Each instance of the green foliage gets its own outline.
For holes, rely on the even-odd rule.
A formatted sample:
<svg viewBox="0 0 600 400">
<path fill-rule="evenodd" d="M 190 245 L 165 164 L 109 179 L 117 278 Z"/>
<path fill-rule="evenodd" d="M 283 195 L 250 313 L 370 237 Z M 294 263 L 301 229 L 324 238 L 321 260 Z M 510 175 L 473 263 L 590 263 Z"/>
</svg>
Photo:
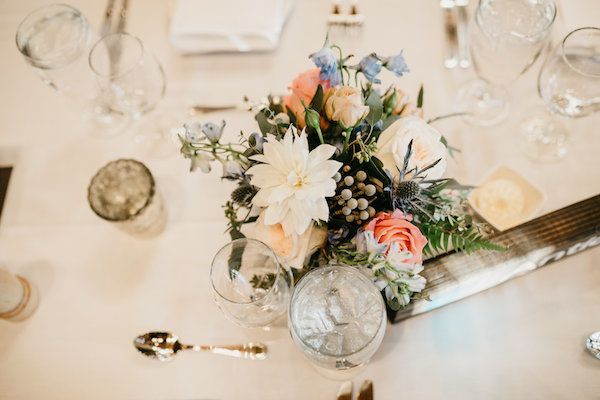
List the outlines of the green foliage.
<svg viewBox="0 0 600 400">
<path fill-rule="evenodd" d="M 318 111 L 316 112 L 320 112 L 323 106 L 324 95 L 323 86 L 319 84 L 315 93 L 308 107 L 308 108 Z"/>
<path fill-rule="evenodd" d="M 424 250 L 424 253 L 430 256 L 452 250 L 470 252 L 480 250 L 505 251 L 504 247 L 494 243 L 487 239 L 483 236 L 479 227 L 475 224 L 464 225 L 454 222 L 449 218 L 433 222 L 422 222 L 420 226 L 421 232 L 427 237 L 428 241 L 427 245 Z"/>
<path fill-rule="evenodd" d="M 382 117 L 383 113 L 383 105 L 381 97 L 376 90 L 371 90 L 369 95 L 365 102 L 366 105 L 369 106 L 370 110 L 366 118 L 367 124 L 368 122 L 370 126 L 374 126 Z"/>
<path fill-rule="evenodd" d="M 424 103 L 424 88 L 422 84 L 421 86 L 418 95 L 416 104 L 417 108 L 422 108 Z"/>
</svg>

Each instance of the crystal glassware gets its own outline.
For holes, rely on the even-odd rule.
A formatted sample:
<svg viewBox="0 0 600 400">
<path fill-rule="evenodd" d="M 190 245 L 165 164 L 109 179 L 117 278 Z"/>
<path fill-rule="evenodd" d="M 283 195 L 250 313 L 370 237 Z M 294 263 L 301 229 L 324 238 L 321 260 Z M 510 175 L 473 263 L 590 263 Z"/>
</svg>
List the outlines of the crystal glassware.
<svg viewBox="0 0 600 400">
<path fill-rule="evenodd" d="M 549 112 L 539 112 L 521 122 L 520 148 L 531 158 L 538 161 L 555 161 L 565 156 L 567 152 L 568 136 L 568 131 L 559 121 L 557 116 L 572 118 L 584 117 L 600 110 L 600 28 L 588 27 L 577 29 L 569 33 L 555 48 L 546 60 L 538 76 L 538 91 Z"/>
<path fill-rule="evenodd" d="M 553 0 L 480 0 L 470 31 L 470 45 L 472 62 L 479 79 L 470 82 L 459 89 L 459 105 L 462 111 L 466 113 L 465 119 L 470 123 L 483 126 L 497 124 L 507 117 L 509 109 L 508 95 L 504 86 L 517 78 L 530 68 L 547 46 L 550 32 L 556 17 L 556 6 Z"/>
<path fill-rule="evenodd" d="M 89 55 L 89 64 L 96 77 L 103 97 L 113 108 L 133 117 L 138 118 L 154 109 L 163 96 L 166 88 L 165 77 L 162 67 L 155 57 L 146 51 L 140 39 L 127 33 L 120 32 L 107 35 L 100 39 L 93 47 Z"/>
<path fill-rule="evenodd" d="M 154 236 L 163 231 L 166 222 L 166 215 L 160 195 L 156 191 L 155 182 L 151 173 L 145 165 L 138 161 L 130 159 L 120 159 L 111 162 L 100 169 L 92 179 L 88 189 L 88 200 L 91 208 L 101 218 L 114 223 L 123 230 L 137 236 Z"/>
<path fill-rule="evenodd" d="M 59 91 L 75 97 L 84 97 L 88 95 L 93 87 L 93 78 L 87 67 L 87 58 L 94 36 L 87 20 L 80 11 L 70 6 L 62 4 L 54 4 L 37 9 L 26 16 L 19 26 L 16 35 L 16 41 L 17 47 L 25 59 L 38 74 L 45 83 Z"/>
<path fill-rule="evenodd" d="M 287 312 L 293 280 L 292 273 L 282 267 L 272 249 L 258 240 L 242 238 L 233 241 L 221 248 L 213 259 L 210 272 L 210 276 L 215 302 L 228 318 L 239 325 L 250 328 L 261 327 L 267 327 Z"/>
<path fill-rule="evenodd" d="M 98 89 L 94 77 L 89 68 L 88 57 L 91 48 L 97 37 L 83 14 L 73 7 L 63 4 L 54 4 L 37 9 L 26 16 L 19 26 L 16 35 L 16 46 L 28 63 L 41 78 L 43 82 L 83 106 L 83 116 L 87 121 L 92 123 L 94 128 L 99 128 L 105 132 L 116 132 L 123 128 L 127 122 L 124 114 L 111 108 L 100 98 Z"/>
<path fill-rule="evenodd" d="M 383 339 L 386 325 L 386 311 L 382 295 L 374 284 L 357 268 L 341 265 L 332 265 L 312 270 L 301 279 L 292 295 L 289 313 L 289 326 L 294 342 L 322 374 L 329 378 L 346 380 L 359 373 L 378 349 Z"/>
</svg>

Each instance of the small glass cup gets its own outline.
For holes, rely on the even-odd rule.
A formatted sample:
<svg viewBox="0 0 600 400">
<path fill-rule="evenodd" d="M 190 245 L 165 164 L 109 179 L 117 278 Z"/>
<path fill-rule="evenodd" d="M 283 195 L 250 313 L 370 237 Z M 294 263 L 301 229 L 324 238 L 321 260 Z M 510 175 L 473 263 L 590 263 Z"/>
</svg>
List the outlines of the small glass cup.
<svg viewBox="0 0 600 400">
<path fill-rule="evenodd" d="M 166 224 L 166 215 L 160 195 L 156 191 L 155 182 L 151 173 L 145 165 L 138 161 L 130 159 L 121 159 L 111 162 L 100 169 L 92 179 L 88 189 L 88 201 L 93 211 L 101 218 L 114 223 L 121 229 L 129 233 L 139 236 L 154 236 L 162 232 Z"/>
<path fill-rule="evenodd" d="M 291 290 L 293 286 L 293 278 L 291 272 L 282 267 L 272 249 L 258 240 L 242 238 L 233 241 L 221 248 L 214 257 L 211 265 L 210 276 L 216 304 L 229 319 L 241 326 L 249 328 L 267 327 L 280 317 L 285 314 L 288 308 Z"/>
<path fill-rule="evenodd" d="M 383 297 L 375 285 L 357 268 L 341 265 L 332 265 L 315 269 L 304 276 L 297 285 L 292 295 L 289 313 L 289 325 L 292 337 L 295 343 L 321 374 L 329 378 L 339 380 L 347 380 L 361 372 L 379 347 L 383 339 L 387 322 Z"/>
<path fill-rule="evenodd" d="M 21 321 L 29 317 L 36 310 L 38 303 L 38 293 L 36 288 L 26 279 L 20 276 L 13 274 L 0 267 L 0 319 L 4 319 L 10 321 Z"/>
</svg>

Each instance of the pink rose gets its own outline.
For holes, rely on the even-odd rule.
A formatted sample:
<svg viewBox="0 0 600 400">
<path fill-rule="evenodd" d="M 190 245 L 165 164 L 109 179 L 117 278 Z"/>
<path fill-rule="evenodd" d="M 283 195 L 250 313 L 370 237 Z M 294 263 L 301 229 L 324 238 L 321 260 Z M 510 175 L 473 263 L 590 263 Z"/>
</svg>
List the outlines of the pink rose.
<svg viewBox="0 0 600 400">
<path fill-rule="evenodd" d="M 378 213 L 373 219 L 364 226 L 364 231 L 372 231 L 377 242 L 387 244 L 388 248 L 392 243 L 396 243 L 400 251 L 407 251 L 411 252 L 413 256 L 408 262 L 422 264 L 422 251 L 427 243 L 427 240 L 417 227 L 411 223 L 412 219 L 412 215 L 405 215 L 401 210 L 397 210 L 392 213 L 384 212 Z"/>
<path fill-rule="evenodd" d="M 320 83 L 325 91 L 330 87 L 329 81 L 321 81 L 319 77 L 320 72 L 320 68 L 313 68 L 302 73 L 296 77 L 289 88 L 292 92 L 291 94 L 283 98 L 283 105 L 294 114 L 296 118 L 296 126 L 301 129 L 305 127 L 305 120 L 304 116 L 305 112 L 302 100 L 307 107 L 309 105 Z"/>
</svg>

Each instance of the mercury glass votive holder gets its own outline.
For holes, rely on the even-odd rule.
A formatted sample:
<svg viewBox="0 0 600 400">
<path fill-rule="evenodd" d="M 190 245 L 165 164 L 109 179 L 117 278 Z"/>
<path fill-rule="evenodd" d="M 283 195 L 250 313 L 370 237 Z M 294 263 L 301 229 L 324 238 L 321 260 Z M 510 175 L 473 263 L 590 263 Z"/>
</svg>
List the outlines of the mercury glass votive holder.
<svg viewBox="0 0 600 400">
<path fill-rule="evenodd" d="M 141 162 L 131 159 L 120 159 L 111 162 L 100 169 L 92 179 L 88 189 L 88 201 L 93 211 L 104 220 L 112 222 L 120 229 L 135 236 L 148 237 L 156 236 L 163 231 L 166 224 L 166 214 L 161 197 L 157 192 L 154 178 L 148 168 Z"/>
</svg>

